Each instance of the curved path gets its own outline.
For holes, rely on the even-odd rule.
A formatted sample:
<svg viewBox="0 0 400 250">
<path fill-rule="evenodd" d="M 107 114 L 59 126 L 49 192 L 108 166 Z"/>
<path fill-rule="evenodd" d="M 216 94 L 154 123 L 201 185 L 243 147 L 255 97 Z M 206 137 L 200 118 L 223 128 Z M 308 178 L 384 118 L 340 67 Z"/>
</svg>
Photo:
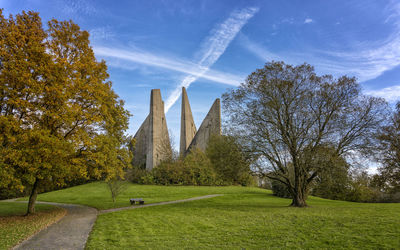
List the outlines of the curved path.
<svg viewBox="0 0 400 250">
<path fill-rule="evenodd" d="M 94 208 L 84 206 L 69 204 L 65 204 L 45 202 L 39 202 L 41 203 L 59 206 L 66 209 L 67 213 L 62 219 L 46 228 L 15 247 L 14 249 L 84 249 L 87 239 L 97 217 L 98 211 Z"/>
<path fill-rule="evenodd" d="M 13 248 L 14 249 L 84 249 L 89 235 L 96 220 L 98 213 L 102 214 L 124 210 L 141 208 L 145 207 L 170 204 L 178 203 L 221 196 L 223 194 L 216 194 L 212 195 L 209 195 L 180 200 L 171 201 L 126 207 L 98 211 L 94 208 L 72 204 L 66 204 L 47 202 L 37 202 L 40 203 L 54 205 L 67 209 L 67 214 L 62 219 L 36 234 Z"/>
</svg>

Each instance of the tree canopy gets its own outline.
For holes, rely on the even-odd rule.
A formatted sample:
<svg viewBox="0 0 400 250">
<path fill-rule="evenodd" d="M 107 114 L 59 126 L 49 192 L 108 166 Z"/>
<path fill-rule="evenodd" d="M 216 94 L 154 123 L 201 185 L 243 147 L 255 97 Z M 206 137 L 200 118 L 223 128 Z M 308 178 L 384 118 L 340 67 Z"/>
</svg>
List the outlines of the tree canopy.
<svg viewBox="0 0 400 250">
<path fill-rule="evenodd" d="M 44 30 L 39 14 L 34 12 L 23 12 L 15 16 L 4 17 L 0 10 L 0 155 L 0 187 L 11 189 L 32 189 L 27 213 L 33 213 L 37 191 L 44 187 L 64 185 L 66 181 L 76 178 L 111 178 L 121 174 L 130 161 L 130 156 L 127 147 L 128 140 L 123 133 L 127 129 L 129 113 L 124 108 L 123 103 L 112 89 L 112 84 L 108 79 L 107 67 L 104 61 L 97 61 L 89 44 L 89 34 L 71 21 L 62 21 L 52 20 L 48 22 L 48 29 Z"/>
<path fill-rule="evenodd" d="M 355 78 L 343 76 L 336 79 L 330 75 L 318 76 L 314 71 L 313 67 L 307 64 L 296 66 L 288 65 L 282 62 L 269 62 L 263 67 L 250 74 L 245 82 L 237 89 L 231 90 L 223 95 L 223 101 L 228 124 L 242 139 L 242 144 L 258 158 L 258 166 L 261 172 L 270 178 L 285 184 L 293 197 L 292 206 L 306 206 L 306 198 L 311 184 L 316 177 L 320 175 L 322 168 L 329 167 L 329 159 L 369 150 L 374 146 L 373 139 L 374 134 L 384 118 L 386 105 L 382 99 L 365 96 L 361 93 L 361 89 Z M 319 153 L 327 148 L 331 148 L 328 155 Z"/>
</svg>

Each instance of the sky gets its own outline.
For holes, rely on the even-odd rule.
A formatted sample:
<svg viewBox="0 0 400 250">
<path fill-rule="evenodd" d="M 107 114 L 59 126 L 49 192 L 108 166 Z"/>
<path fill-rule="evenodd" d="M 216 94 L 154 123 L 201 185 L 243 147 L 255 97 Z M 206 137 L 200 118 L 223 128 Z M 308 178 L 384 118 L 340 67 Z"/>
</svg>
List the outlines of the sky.
<svg viewBox="0 0 400 250">
<path fill-rule="evenodd" d="M 39 12 L 44 24 L 54 18 L 58 20 L 72 20 L 84 30 L 89 31 L 91 44 L 97 58 L 106 61 L 114 90 L 125 102 L 125 107 L 132 113 L 128 133 L 134 135 L 148 114 L 151 89 L 160 89 L 165 105 L 167 124 L 178 149 L 180 124 L 181 87 L 186 87 L 197 129 L 206 115 L 214 100 L 230 89 L 245 81 L 246 76 L 272 59 L 296 65 L 306 62 L 314 66 L 317 74 L 331 74 L 337 77 L 342 75 L 355 76 L 360 83 L 365 94 L 382 97 L 392 104 L 400 99 L 400 1 L 380 0 L 335 0 L 331 1 L 293 0 L 289 1 L 271 0 L 267 1 L 237 0 L 195 0 L 191 1 L 177 0 L 137 0 L 133 1 L 61 0 L 0 0 L 0 6 L 6 16 L 30 10 Z"/>
</svg>

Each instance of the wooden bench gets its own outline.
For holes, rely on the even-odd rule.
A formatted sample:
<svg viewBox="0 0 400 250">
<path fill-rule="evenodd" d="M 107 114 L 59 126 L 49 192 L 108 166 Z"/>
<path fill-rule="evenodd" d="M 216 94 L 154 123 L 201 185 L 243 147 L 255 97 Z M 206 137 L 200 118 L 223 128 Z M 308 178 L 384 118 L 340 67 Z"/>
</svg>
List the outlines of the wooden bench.
<svg viewBox="0 0 400 250">
<path fill-rule="evenodd" d="M 133 205 L 137 203 L 141 205 L 144 204 L 144 200 L 141 198 L 130 198 L 130 202 L 132 206 Z"/>
</svg>

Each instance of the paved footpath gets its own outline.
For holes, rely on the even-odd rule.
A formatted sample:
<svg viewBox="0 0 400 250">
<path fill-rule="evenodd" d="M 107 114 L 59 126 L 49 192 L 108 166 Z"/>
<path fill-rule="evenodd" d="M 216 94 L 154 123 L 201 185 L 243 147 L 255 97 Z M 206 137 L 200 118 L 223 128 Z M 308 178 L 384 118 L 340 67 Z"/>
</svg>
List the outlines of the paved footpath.
<svg viewBox="0 0 400 250">
<path fill-rule="evenodd" d="M 84 249 L 87 239 L 99 212 L 94 208 L 84 206 L 69 204 L 64 204 L 45 202 L 39 202 L 41 203 L 54 205 L 67 209 L 67 214 L 62 219 L 46 228 L 20 244 L 13 249 Z"/>
<path fill-rule="evenodd" d="M 98 214 L 108 213 L 117 211 L 141 208 L 152 206 L 163 205 L 185 202 L 221 196 L 223 194 L 216 194 L 212 195 L 209 195 L 180 200 L 155 203 L 143 205 L 138 205 L 127 207 L 103 210 L 99 211 L 94 208 L 79 205 L 54 203 L 50 202 L 37 202 L 40 203 L 59 206 L 67 210 L 67 214 L 62 219 L 36 234 L 15 247 L 12 249 L 84 249 L 88 238 Z"/>
</svg>

